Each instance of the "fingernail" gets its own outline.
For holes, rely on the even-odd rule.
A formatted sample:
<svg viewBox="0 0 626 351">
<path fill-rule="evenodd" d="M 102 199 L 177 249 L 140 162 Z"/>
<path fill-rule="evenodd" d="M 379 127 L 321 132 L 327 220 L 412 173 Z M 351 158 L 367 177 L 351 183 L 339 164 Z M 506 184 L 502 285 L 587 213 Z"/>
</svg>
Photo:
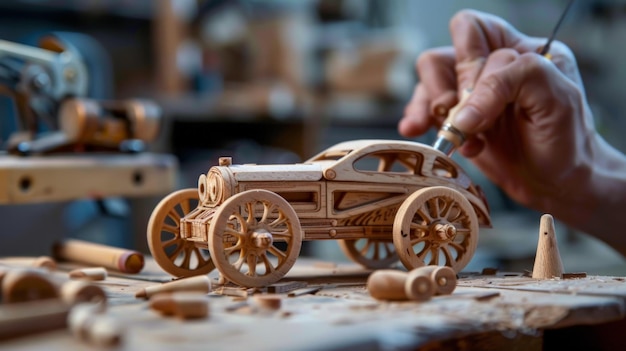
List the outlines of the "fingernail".
<svg viewBox="0 0 626 351">
<path fill-rule="evenodd" d="M 465 106 L 460 108 L 458 112 L 454 115 L 453 120 L 453 124 L 456 128 L 465 133 L 473 131 L 477 127 L 480 122 L 481 118 L 471 107 Z"/>
</svg>

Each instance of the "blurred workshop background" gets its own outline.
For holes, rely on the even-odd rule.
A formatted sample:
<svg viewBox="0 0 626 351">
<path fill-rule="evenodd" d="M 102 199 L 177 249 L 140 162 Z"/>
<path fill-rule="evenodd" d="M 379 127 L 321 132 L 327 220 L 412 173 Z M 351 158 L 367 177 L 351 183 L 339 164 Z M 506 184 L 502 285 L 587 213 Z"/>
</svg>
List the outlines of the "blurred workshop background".
<svg viewBox="0 0 626 351">
<path fill-rule="evenodd" d="M 177 188 L 196 187 L 198 176 L 216 163 L 219 156 L 232 156 L 235 163 L 292 163 L 301 161 L 330 145 L 343 140 L 366 138 L 401 139 L 395 128 L 417 80 L 414 70 L 415 58 L 426 48 L 449 44 L 448 21 L 456 11 L 468 7 L 497 14 L 530 35 L 548 37 L 568 0 L 473 0 L 414 1 L 410 0 L 11 0 L 0 1 L 0 39 L 32 45 L 44 34 L 58 31 L 77 44 L 88 65 L 90 97 L 116 100 L 137 97 L 154 100 L 163 108 L 163 123 L 158 139 L 147 146 L 151 152 L 175 154 L 180 164 Z M 145 229 L 149 214 L 163 195 L 145 198 L 124 198 L 16 205 L 0 205 L 0 255 L 34 255 L 47 253 L 52 242 L 68 236 L 147 251 Z M 624 96 L 626 49 L 622 41 L 626 34 L 626 1 L 588 0 L 575 2 L 557 37 L 576 53 L 599 129 L 610 143 L 625 151 L 626 103 Z M 467 271 L 493 267 L 505 270 L 533 269 L 540 214 L 515 205 L 481 175 L 465 159 L 454 157 L 487 192 L 495 227 L 481 232 L 477 252 Z M 557 222 L 556 229 L 566 271 L 609 274 L 624 273 L 624 259 L 605 245 Z M 0 105 L 0 136 L 4 143 L 17 127 L 14 100 L 4 95 Z M 302 254 L 337 261 L 346 260 L 334 241 L 305 243 Z M 418 140 L 431 144 L 434 132 Z"/>
</svg>

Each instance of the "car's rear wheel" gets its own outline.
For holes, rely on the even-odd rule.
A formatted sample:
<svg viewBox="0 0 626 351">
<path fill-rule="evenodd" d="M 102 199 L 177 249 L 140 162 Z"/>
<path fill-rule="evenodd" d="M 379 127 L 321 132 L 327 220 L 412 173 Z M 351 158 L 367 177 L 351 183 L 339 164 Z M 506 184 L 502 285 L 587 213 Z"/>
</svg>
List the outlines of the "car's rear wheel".
<svg viewBox="0 0 626 351">
<path fill-rule="evenodd" d="M 209 229 L 209 250 L 218 269 L 223 278 L 234 283 L 248 287 L 261 287 L 274 283 L 284 276 L 294 264 L 300 252 L 303 234 L 297 214 L 290 204 L 280 196 L 270 191 L 264 190 L 249 190 L 233 196 L 224 202 L 216 211 Z"/>
<path fill-rule="evenodd" d="M 478 240 L 478 220 L 473 208 L 468 200 L 458 191 L 447 187 L 437 186 L 418 190 L 406 199 L 397 212 L 393 227 L 393 240 L 399 255 L 400 259 L 407 269 L 412 269 L 426 265 L 442 265 L 449 266 L 458 273 L 468 264 L 472 257 L 476 248 Z"/>
<path fill-rule="evenodd" d="M 363 238 L 362 239 L 348 240 L 342 240 L 338 242 L 339 245 L 344 254 L 353 261 L 367 268 L 376 269 L 386 268 L 398 261 L 398 256 L 392 240 L 369 239 Z"/>
<path fill-rule="evenodd" d="M 197 207 L 199 197 L 198 190 L 193 188 L 175 191 L 162 199 L 153 211 L 148 222 L 147 231 L 148 246 L 152 255 L 161 268 L 171 275 L 178 277 L 184 277 L 196 275 L 207 274 L 213 270 L 215 266 L 207 250 L 203 250 L 197 247 L 193 242 L 183 239 L 180 234 L 180 219 Z"/>
</svg>

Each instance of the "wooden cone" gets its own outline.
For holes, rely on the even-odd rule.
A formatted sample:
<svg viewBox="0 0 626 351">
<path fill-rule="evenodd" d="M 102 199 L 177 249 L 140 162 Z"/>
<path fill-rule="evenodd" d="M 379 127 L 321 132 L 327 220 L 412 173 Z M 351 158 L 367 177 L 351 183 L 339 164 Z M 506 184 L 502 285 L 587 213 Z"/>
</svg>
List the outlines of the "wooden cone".
<svg viewBox="0 0 626 351">
<path fill-rule="evenodd" d="M 545 214 L 541 217 L 538 244 L 532 275 L 532 279 L 551 279 L 555 277 L 561 278 L 564 270 L 562 262 L 560 257 L 555 230 L 553 217 L 549 214 Z"/>
</svg>

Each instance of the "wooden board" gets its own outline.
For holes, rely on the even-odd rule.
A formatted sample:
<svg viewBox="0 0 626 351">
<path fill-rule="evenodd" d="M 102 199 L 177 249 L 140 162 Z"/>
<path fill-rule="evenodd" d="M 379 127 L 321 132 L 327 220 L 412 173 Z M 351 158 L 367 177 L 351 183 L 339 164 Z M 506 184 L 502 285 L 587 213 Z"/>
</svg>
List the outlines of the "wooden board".
<svg viewBox="0 0 626 351">
<path fill-rule="evenodd" d="M 95 282 L 106 290 L 110 301 L 107 314 L 117 319 L 125 332 L 120 350 L 148 349 L 153 350 L 188 349 L 235 350 L 335 350 L 426 349 L 434 343 L 480 335 L 507 340 L 525 340 L 535 347 L 540 346 L 542 333 L 547 329 L 578 325 L 598 324 L 624 319 L 626 283 L 618 277 L 599 277 L 562 281 L 530 281 L 524 277 L 503 275 L 461 277 L 459 285 L 452 295 L 437 296 L 425 303 L 376 301 L 367 292 L 364 283 L 370 272 L 352 264 L 325 264 L 301 258 L 283 281 L 304 281 L 321 289 L 315 293 L 292 297 L 283 292 L 281 309 L 271 311 L 256 308 L 253 299 L 209 294 L 210 316 L 206 319 L 187 321 L 164 317 L 149 309 L 147 301 L 135 298 L 134 293 L 144 287 L 171 280 L 150 258 L 140 275 L 111 274 L 104 282 Z M 44 347 L 48 350 L 89 350 L 90 346 L 76 339 L 66 329 L 32 336 L 16 338 L 3 343 L 3 347 L 14 350 L 35 350 Z M 579 292 L 590 291 L 589 295 L 552 289 L 557 282 L 561 287 L 570 284 Z M 493 288 L 521 282 L 534 289 Z M 77 266 L 62 264 L 60 275 Z M 214 270 L 209 277 L 218 277 Z M 600 280 L 606 281 L 607 285 L 598 284 Z"/>
<path fill-rule="evenodd" d="M 175 189 L 176 172 L 178 167 L 177 160 L 173 155 L 144 153 L 137 154 L 78 154 L 23 157 L 7 155 L 0 156 L 0 183 L 5 184 L 0 191 L 0 204 L 18 204 L 120 196 L 130 197 L 165 194 Z"/>
</svg>

